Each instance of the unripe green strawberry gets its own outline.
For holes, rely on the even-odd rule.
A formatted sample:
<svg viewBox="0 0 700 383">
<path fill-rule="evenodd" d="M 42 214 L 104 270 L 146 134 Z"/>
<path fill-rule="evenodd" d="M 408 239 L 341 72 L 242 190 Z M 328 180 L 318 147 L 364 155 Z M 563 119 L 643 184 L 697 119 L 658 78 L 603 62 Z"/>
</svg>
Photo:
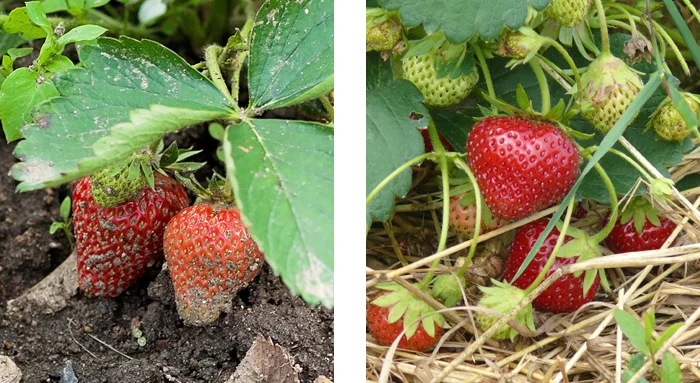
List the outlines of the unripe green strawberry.
<svg viewBox="0 0 700 383">
<path fill-rule="evenodd" d="M 544 11 L 545 15 L 551 18 L 560 24 L 567 27 L 574 27 L 581 23 L 588 13 L 591 4 L 591 0 L 551 0 L 549 4 Z"/>
<path fill-rule="evenodd" d="M 368 9 L 366 13 L 366 51 L 389 51 L 393 50 L 403 37 L 401 24 L 393 18 L 387 17 L 385 11 L 376 9 Z"/>
<path fill-rule="evenodd" d="M 510 57 L 514 59 L 524 59 L 531 51 L 537 52 L 542 44 L 539 39 L 528 36 L 519 31 L 508 31 L 503 36 L 497 52 L 500 56 L 506 57 Z"/>
<path fill-rule="evenodd" d="M 608 132 L 620 118 L 640 91 L 643 86 L 640 76 L 630 68 L 620 59 L 609 54 L 603 54 L 592 62 L 581 78 L 583 89 L 579 90 L 580 103 L 582 114 L 597 130 L 604 134 Z"/>
<path fill-rule="evenodd" d="M 117 169 L 107 168 L 93 175 L 90 179 L 92 190 L 92 196 L 98 205 L 104 207 L 109 207 L 116 206 L 128 200 L 145 188 L 147 183 L 146 178 L 139 173 L 129 175 L 129 167 L 122 167 Z"/>
<path fill-rule="evenodd" d="M 421 91 L 425 98 L 425 103 L 430 106 L 447 107 L 460 102 L 469 94 L 479 80 L 479 76 L 476 66 L 469 75 L 462 75 L 454 80 L 448 76 L 439 79 L 435 67 L 435 57 L 433 52 L 418 56 L 404 57 L 403 62 L 403 74 L 405 79 L 411 81 Z"/>
<path fill-rule="evenodd" d="M 650 122 L 658 136 L 665 140 L 670 142 L 681 141 L 689 136 L 691 132 L 680 114 L 675 108 L 670 98 L 666 98 L 659 106 L 652 116 Z M 688 93 L 682 94 L 690 105 L 694 114 L 697 115 L 700 107 L 696 97 Z"/>
<path fill-rule="evenodd" d="M 525 291 L 504 282 L 492 280 L 494 287 L 478 287 L 484 294 L 477 306 L 491 309 L 501 314 L 506 314 L 520 303 L 526 296 Z M 521 323 L 531 330 L 535 331 L 532 305 L 528 303 L 513 319 Z M 480 311 L 476 311 L 476 318 L 477 324 L 482 331 L 486 331 L 496 323 L 500 318 Z M 513 339 L 520 333 L 507 324 L 499 328 L 490 338 L 497 340 Z"/>
</svg>

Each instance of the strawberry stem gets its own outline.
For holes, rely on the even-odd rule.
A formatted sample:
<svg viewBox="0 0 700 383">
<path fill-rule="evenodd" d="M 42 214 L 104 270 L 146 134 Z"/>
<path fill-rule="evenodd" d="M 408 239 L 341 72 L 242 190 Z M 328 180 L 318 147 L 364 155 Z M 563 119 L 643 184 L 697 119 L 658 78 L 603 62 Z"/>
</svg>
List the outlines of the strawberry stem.
<svg viewBox="0 0 700 383">
<path fill-rule="evenodd" d="M 577 87 L 577 89 L 582 89 L 582 87 L 579 70 L 569 53 L 564 49 L 562 45 L 555 40 L 547 37 L 543 38 L 550 44 L 563 56 L 565 60 L 572 70 L 573 72 Z"/>
<path fill-rule="evenodd" d="M 610 152 L 617 155 L 626 161 L 633 166 L 650 182 L 654 180 L 654 179 L 644 168 L 631 158 L 625 154 L 620 151 L 611 148 L 609 151 Z"/>
<path fill-rule="evenodd" d="M 618 216 L 618 202 L 617 195 L 611 180 L 601 165 L 597 163 L 593 166 L 599 175 L 604 182 L 609 193 L 611 206 L 612 211 L 607 225 L 598 233 L 591 237 L 597 243 L 602 242 L 610 233 L 612 231 Z M 589 161 L 592 156 L 588 155 L 587 158 Z"/>
<path fill-rule="evenodd" d="M 467 173 L 468 176 L 473 187 L 473 191 L 475 194 L 476 220 L 473 238 L 467 258 L 464 263 L 460 268 L 457 274 L 459 276 L 464 275 L 475 253 L 478 243 L 478 239 L 480 232 L 483 213 L 483 202 L 481 193 L 475 177 L 469 167 L 462 159 L 458 157 L 454 161 L 457 166 Z"/>
<path fill-rule="evenodd" d="M 334 120 L 334 108 L 327 96 L 324 95 L 319 98 L 324 107 L 329 115 L 330 121 L 333 122 Z"/>
<path fill-rule="evenodd" d="M 594 0 L 596 4 L 598 16 L 600 24 L 602 47 L 601 56 L 607 55 L 611 55 L 609 37 L 605 12 L 602 2 L 602 0 Z"/>
<path fill-rule="evenodd" d="M 230 103 L 234 109 L 238 110 L 237 101 L 233 98 L 223 77 L 219 64 L 218 59 L 222 49 L 219 45 L 211 45 L 205 49 L 205 62 L 211 79 L 214 84 Z"/>
<path fill-rule="evenodd" d="M 443 195 L 442 224 L 440 237 L 437 252 L 441 252 L 445 247 L 448 233 L 449 213 L 449 202 L 450 198 L 449 185 L 449 172 L 447 159 L 444 155 L 446 151 L 440 142 L 438 134 L 434 124 L 431 121 L 428 128 L 430 138 L 434 145 L 434 149 L 437 151 L 441 171 Z M 439 259 L 434 260 L 428 273 L 424 276 L 419 285 L 419 289 L 425 289 L 431 281 L 434 275 L 434 271 L 438 266 L 440 262 L 440 257 Z"/>
<path fill-rule="evenodd" d="M 410 160 L 395 170 L 377 185 L 367 197 L 366 200 L 366 205 L 369 205 L 371 202 L 382 189 L 395 178 L 405 171 L 409 169 L 413 166 L 427 159 L 434 159 L 437 155 L 434 153 L 425 153 Z"/>
<path fill-rule="evenodd" d="M 537 60 L 530 60 L 529 63 L 537 79 L 540 88 L 542 101 L 541 102 L 541 114 L 546 115 L 550 111 L 551 105 L 551 101 L 548 83 L 547 79 L 541 66 Z"/>
<path fill-rule="evenodd" d="M 547 262 L 540 272 L 535 280 L 528 287 L 525 291 L 526 295 L 530 293 L 539 286 L 542 281 L 553 264 L 556 258 L 556 254 L 562 245 L 566 237 L 566 233 L 569 226 L 575 203 L 575 198 L 571 198 L 568 206 L 562 229 L 556 243 L 554 248 L 547 261 Z"/>
<path fill-rule="evenodd" d="M 486 84 L 488 93 L 490 97 L 495 99 L 496 95 L 493 84 L 489 69 L 482 51 L 478 44 L 474 44 L 473 48 L 482 70 L 484 77 L 484 81 Z M 498 109 L 494 106 L 492 106 L 492 110 L 497 114 Z"/>
</svg>

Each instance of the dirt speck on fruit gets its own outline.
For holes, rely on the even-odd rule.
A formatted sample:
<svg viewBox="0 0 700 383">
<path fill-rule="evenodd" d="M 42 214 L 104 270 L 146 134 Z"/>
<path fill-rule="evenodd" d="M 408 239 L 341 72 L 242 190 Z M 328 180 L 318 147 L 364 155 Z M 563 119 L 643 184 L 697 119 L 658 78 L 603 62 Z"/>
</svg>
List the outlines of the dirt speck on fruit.
<svg viewBox="0 0 700 383">
<path fill-rule="evenodd" d="M 142 280 L 116 299 L 94 299 L 79 294 L 67 300 L 68 306 L 55 314 L 47 315 L 37 310 L 24 311 L 12 315 L 7 312 L 7 302 L 21 295 L 56 269 L 70 254 L 69 244 L 61 235 L 49 235 L 50 222 L 58 220 L 60 202 L 71 191 L 71 186 L 17 194 L 15 190 L 17 183 L 7 177 L 0 184 L 0 354 L 9 357 L 23 373 L 23 382 L 60 382 L 67 368 L 71 368 L 78 382 L 101 383 L 148 383 L 152 382 L 223 383 L 230 378 L 259 334 L 287 349 L 301 369 L 299 376 L 301 382 L 312 382 L 321 375 L 333 376 L 333 310 L 307 306 L 299 297 L 292 296 L 280 280 L 266 265 L 255 280 L 234 298 L 232 311 L 218 319 L 213 325 L 202 328 L 184 325 L 177 313 L 171 280 L 159 261 Z M 7 174 L 15 160 L 11 153 L 14 145 L 0 145 L 0 174 Z M 205 129 L 188 129 L 187 133 L 175 136 L 179 143 L 191 139 L 207 142 Z M 146 344 L 134 335 L 131 323 L 138 323 Z M 213 154 L 215 147 L 202 148 Z"/>
</svg>

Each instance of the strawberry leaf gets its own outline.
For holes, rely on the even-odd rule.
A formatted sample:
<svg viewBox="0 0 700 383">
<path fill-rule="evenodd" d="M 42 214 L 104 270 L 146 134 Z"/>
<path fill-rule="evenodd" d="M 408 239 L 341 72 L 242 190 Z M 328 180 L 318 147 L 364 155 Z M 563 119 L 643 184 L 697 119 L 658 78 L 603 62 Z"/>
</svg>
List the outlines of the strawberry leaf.
<svg viewBox="0 0 700 383">
<path fill-rule="evenodd" d="M 679 363 L 676 359 L 670 352 L 666 352 L 663 357 L 662 362 L 662 383 L 682 383 L 682 375 Z"/>
<path fill-rule="evenodd" d="M 583 295 L 584 297 L 587 295 L 595 281 L 596 276 L 598 275 L 598 271 L 594 269 L 592 270 L 586 270 L 584 277 L 583 291 Z"/>
<path fill-rule="evenodd" d="M 485 40 L 493 40 L 500 34 L 504 27 L 515 30 L 524 25 L 528 15 L 528 5 L 541 12 L 548 4 L 550 0 L 514 0 L 492 1 L 470 0 L 384 0 L 379 2 L 388 10 L 398 10 L 404 26 L 411 28 L 422 24 L 429 35 L 438 30 L 442 30 L 450 41 L 457 43 L 465 42 L 475 34 Z"/>
<path fill-rule="evenodd" d="M 316 98 L 331 91 L 333 87 L 334 60 L 333 27 L 334 6 L 332 1 L 299 0 L 292 2 L 284 0 L 269 0 L 263 4 L 257 14 L 251 37 L 250 56 L 248 65 L 250 101 L 250 108 L 262 110 L 283 107 Z"/>
<path fill-rule="evenodd" d="M 647 354 L 650 352 L 649 348 L 645 340 L 644 329 L 640 323 L 630 314 L 617 308 L 614 313 L 615 318 L 623 333 L 627 336 L 634 347 L 638 350 Z"/>
<path fill-rule="evenodd" d="M 660 348 L 679 328 L 683 326 L 683 323 L 675 323 L 667 328 L 659 337 L 659 338 L 652 342 L 652 347 L 651 347 L 654 352 Z"/>
<path fill-rule="evenodd" d="M 26 139 L 17 145 L 14 154 L 23 161 L 11 168 L 12 176 L 21 182 L 17 190 L 31 190 L 64 183 L 94 172 L 126 158 L 135 152 L 158 141 L 165 133 L 193 124 L 227 116 L 233 113 L 232 107 L 215 86 L 176 54 L 158 43 L 124 38 L 120 39 L 100 38 L 96 44 L 83 46 L 78 53 L 83 66 L 64 71 L 54 76 L 53 81 L 60 95 L 38 106 L 34 114 L 34 123 L 25 126 L 22 131 Z"/>
<path fill-rule="evenodd" d="M 20 129 L 24 124 L 31 121 L 30 111 L 37 105 L 51 98 L 59 95 L 59 92 L 51 81 L 42 77 L 39 81 L 39 73 L 26 68 L 19 68 L 11 73 L 3 83 L 0 89 L 0 116 L 6 139 L 10 142 L 21 138 Z"/>
<path fill-rule="evenodd" d="M 263 119 L 244 122 L 227 127 L 224 148 L 227 176 L 246 224 L 269 264 L 294 294 L 299 294 L 308 302 L 314 304 L 321 303 L 330 308 L 333 304 L 333 191 L 334 136 L 332 127 L 315 123 Z"/>
<path fill-rule="evenodd" d="M 400 80 L 388 86 L 368 91 L 366 99 L 366 186 L 367 196 L 389 175 L 408 161 L 424 153 L 424 144 L 418 128 L 426 129 L 428 110 L 422 103 L 423 95 L 411 82 Z M 412 183 L 411 169 L 407 169 L 391 181 L 378 193 L 367 207 L 367 225 L 373 220 L 384 221 L 388 219 L 393 209 L 396 197 L 404 197 Z M 425 116 L 417 121 L 411 119 L 411 114 L 420 114 Z"/>
</svg>

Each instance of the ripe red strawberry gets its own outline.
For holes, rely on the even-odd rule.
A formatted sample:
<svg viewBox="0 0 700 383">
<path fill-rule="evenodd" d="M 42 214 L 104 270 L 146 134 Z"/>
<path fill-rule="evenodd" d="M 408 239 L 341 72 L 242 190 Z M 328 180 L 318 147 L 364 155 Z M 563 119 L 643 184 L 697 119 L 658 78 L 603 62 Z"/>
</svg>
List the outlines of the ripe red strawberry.
<svg viewBox="0 0 700 383">
<path fill-rule="evenodd" d="M 423 138 L 424 143 L 425 153 L 432 152 L 434 149 L 429 137 L 428 129 L 422 129 L 420 131 Z M 454 147 L 447 140 L 443 135 L 438 133 L 440 140 L 444 147 L 446 151 L 450 152 L 454 151 Z"/>
<path fill-rule="evenodd" d="M 675 229 L 677 225 L 670 219 L 660 216 L 657 211 L 648 200 L 640 196 L 634 198 L 629 204 L 616 223 L 605 241 L 608 248 L 616 253 L 622 253 L 660 249 Z"/>
<path fill-rule="evenodd" d="M 552 124 L 516 117 L 495 116 L 486 118 L 476 123 L 470 132 L 466 147 L 468 161 L 487 204 L 493 214 L 506 220 L 518 220 L 555 204 L 566 195 L 574 184 L 580 172 L 581 156 L 572 139 Z"/>
<path fill-rule="evenodd" d="M 226 312 L 230 311 L 232 298 L 238 291 L 245 287 L 253 280 L 260 270 L 264 257 L 242 222 L 239 211 L 229 204 L 204 202 L 187 208 L 178 213 L 168 224 L 164 236 L 164 250 L 171 278 L 174 286 L 178 311 L 187 324 L 202 325 L 210 323 L 217 319 L 222 311 Z"/>
<path fill-rule="evenodd" d="M 399 342 L 398 347 L 405 349 L 422 352 L 429 350 L 434 346 L 443 334 L 444 319 L 441 314 L 436 313 L 432 307 L 403 288 L 395 284 L 388 284 L 381 287 L 389 290 L 381 290 L 373 295 L 367 309 L 367 325 L 372 336 L 382 345 L 390 346 L 406 327 L 406 332 Z M 427 316 L 421 321 L 415 322 L 419 317 Z"/>
<path fill-rule="evenodd" d="M 532 305 L 536 308 L 557 313 L 564 313 L 573 312 L 593 299 L 600 283 L 600 279 L 597 270 L 588 270 L 589 280 L 593 277 L 590 287 L 584 295 L 584 283 L 585 275 L 568 274 L 561 277 L 534 300 Z M 504 276 L 504 281 L 511 281 L 549 222 L 547 219 L 540 219 L 524 226 L 517 230 L 507 258 Z M 578 239 L 568 235 L 564 241 L 565 245 L 561 247 L 552 266 L 546 274 L 545 279 L 559 268 L 576 262 L 595 257 L 601 254 L 598 245 L 591 242 L 587 236 L 578 230 L 571 228 L 566 232 L 576 235 Z M 542 246 L 525 270 L 512 285 L 524 289 L 528 288 L 541 272 L 551 255 L 560 233 L 556 226 L 547 237 Z"/>
<path fill-rule="evenodd" d="M 155 189 L 144 188 L 130 199 L 113 207 L 101 207 L 95 201 L 91 192 L 91 177 L 85 177 L 78 181 L 73 192 L 73 215 L 76 246 L 79 286 L 87 295 L 107 297 L 116 297 L 133 284 L 144 274 L 150 264 L 162 256 L 162 246 L 163 232 L 168 221 L 179 211 L 188 206 L 189 201 L 183 187 L 174 180 L 159 173 L 155 173 Z"/>
</svg>

